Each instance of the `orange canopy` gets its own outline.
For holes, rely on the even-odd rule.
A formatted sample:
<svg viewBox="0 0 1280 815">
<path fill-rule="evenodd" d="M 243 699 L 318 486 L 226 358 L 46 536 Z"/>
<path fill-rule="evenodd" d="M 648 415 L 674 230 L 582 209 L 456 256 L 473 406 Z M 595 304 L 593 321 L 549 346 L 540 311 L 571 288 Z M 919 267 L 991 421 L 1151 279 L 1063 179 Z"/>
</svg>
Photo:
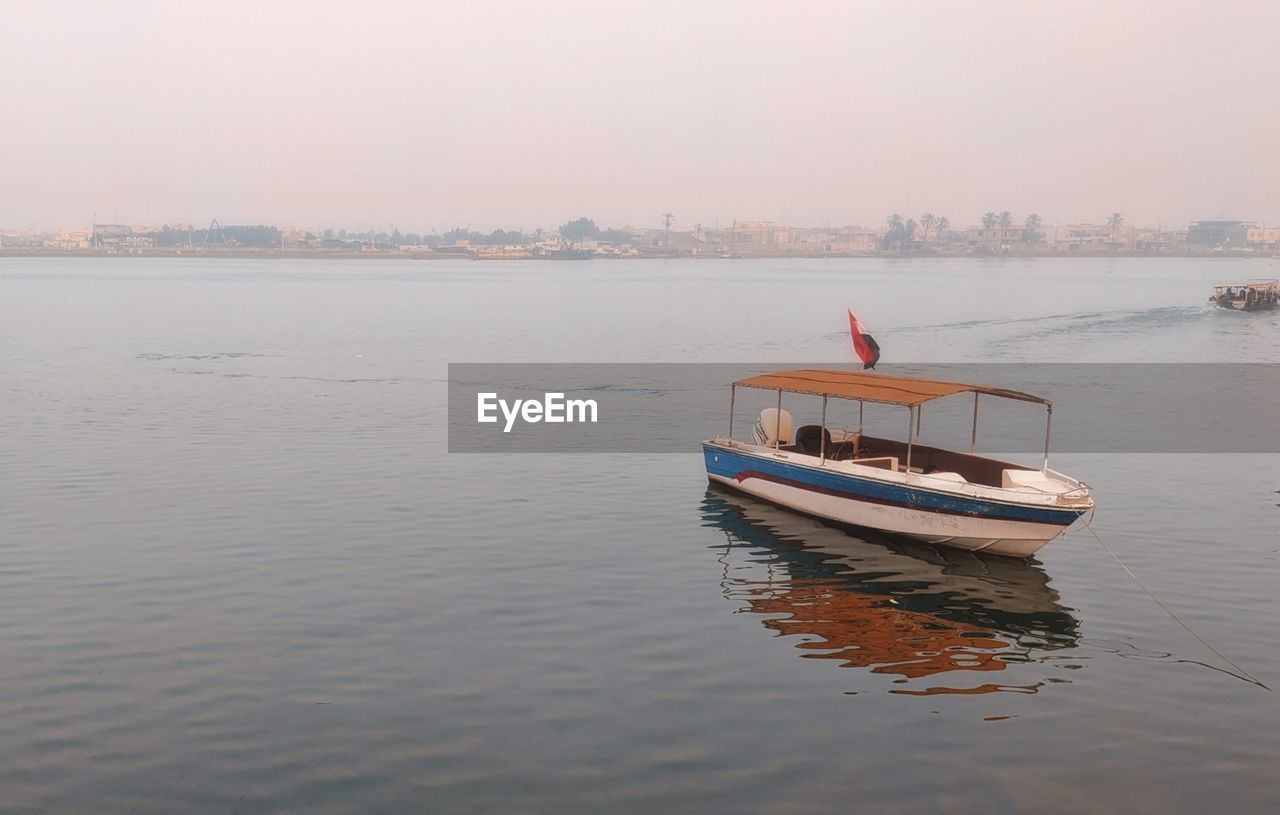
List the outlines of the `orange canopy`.
<svg viewBox="0 0 1280 815">
<path fill-rule="evenodd" d="M 866 372 L 810 369 L 802 369 L 761 374 L 736 381 L 734 385 L 739 386 L 836 397 L 879 403 L 907 406 L 915 406 L 931 400 L 961 393 L 971 392 L 1049 405 L 1049 400 L 1014 390 L 926 379 L 890 376 Z"/>
</svg>

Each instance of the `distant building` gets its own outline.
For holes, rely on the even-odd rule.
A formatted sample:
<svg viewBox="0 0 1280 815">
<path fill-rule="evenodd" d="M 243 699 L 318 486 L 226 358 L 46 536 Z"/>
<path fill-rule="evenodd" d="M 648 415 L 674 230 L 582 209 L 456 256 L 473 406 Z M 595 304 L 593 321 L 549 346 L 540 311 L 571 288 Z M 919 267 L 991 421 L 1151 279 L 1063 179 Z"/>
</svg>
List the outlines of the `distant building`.
<svg viewBox="0 0 1280 815">
<path fill-rule="evenodd" d="M 878 252 L 880 248 L 880 235 L 878 231 L 870 228 L 853 226 L 847 226 L 832 231 L 825 247 L 825 254 L 865 254 Z"/>
<path fill-rule="evenodd" d="M 119 247 L 123 240 L 132 236 L 133 232 L 131 226 L 118 224 L 94 224 L 92 230 L 92 246 L 97 247 Z"/>
<path fill-rule="evenodd" d="M 1083 224 L 1070 224 L 1041 227 L 1048 237 L 1047 241 L 1057 253 L 1097 252 L 1106 250 L 1114 242 L 1111 228 L 1105 225 Z"/>
<path fill-rule="evenodd" d="M 699 253 L 737 253 L 754 254 L 767 252 L 775 243 L 775 233 L 779 230 L 771 222 L 753 220 L 735 222 L 728 228 L 700 228 L 694 233 Z"/>
<path fill-rule="evenodd" d="M 57 235 L 44 241 L 44 247 L 68 250 L 89 249 L 92 244 L 94 233 L 92 228 L 63 228 L 58 231 Z"/>
<path fill-rule="evenodd" d="M 30 230 L 0 230 L 0 244 L 9 248 L 24 247 L 39 247 L 45 244 L 45 236 Z"/>
<path fill-rule="evenodd" d="M 1246 228 L 1246 244 L 1250 249 L 1271 250 L 1280 249 L 1280 227 L 1251 226 Z"/>
<path fill-rule="evenodd" d="M 1021 225 L 1012 225 L 1008 228 L 994 227 L 989 229 L 984 227 L 971 227 L 965 231 L 965 241 L 970 249 L 997 249 L 1003 247 L 1016 247 L 1025 246 L 1032 243 L 1029 238 L 1032 231 Z M 1043 226 L 1034 231 L 1041 235 L 1045 234 Z"/>
<path fill-rule="evenodd" d="M 1162 252 L 1172 250 L 1185 241 L 1185 234 L 1155 229 L 1136 229 L 1131 231 L 1131 248 L 1136 251 L 1145 253 Z"/>
<path fill-rule="evenodd" d="M 1224 220 L 1216 221 L 1194 221 L 1189 225 L 1187 233 L 1187 244 L 1192 247 L 1205 248 L 1247 248 L 1248 229 L 1254 224 L 1244 221 Z"/>
<path fill-rule="evenodd" d="M 880 233 L 873 229 L 855 226 L 822 229 L 780 226 L 768 221 L 751 220 L 737 222 L 729 227 L 709 229 L 699 226 L 690 234 L 693 240 L 692 254 L 711 255 L 777 256 L 808 256 L 864 254 L 879 251 Z"/>
</svg>

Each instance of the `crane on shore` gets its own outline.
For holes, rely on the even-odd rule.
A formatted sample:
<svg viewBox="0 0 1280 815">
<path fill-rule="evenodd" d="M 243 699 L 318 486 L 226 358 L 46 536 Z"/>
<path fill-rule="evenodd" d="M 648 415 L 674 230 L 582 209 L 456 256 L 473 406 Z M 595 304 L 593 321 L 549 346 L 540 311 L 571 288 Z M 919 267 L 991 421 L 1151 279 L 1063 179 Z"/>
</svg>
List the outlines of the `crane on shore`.
<svg viewBox="0 0 1280 815">
<path fill-rule="evenodd" d="M 220 239 L 223 246 L 228 246 L 225 231 L 216 218 L 214 218 L 204 236 L 202 244 L 202 251 L 208 246 L 211 236 L 217 234 Z"/>
</svg>

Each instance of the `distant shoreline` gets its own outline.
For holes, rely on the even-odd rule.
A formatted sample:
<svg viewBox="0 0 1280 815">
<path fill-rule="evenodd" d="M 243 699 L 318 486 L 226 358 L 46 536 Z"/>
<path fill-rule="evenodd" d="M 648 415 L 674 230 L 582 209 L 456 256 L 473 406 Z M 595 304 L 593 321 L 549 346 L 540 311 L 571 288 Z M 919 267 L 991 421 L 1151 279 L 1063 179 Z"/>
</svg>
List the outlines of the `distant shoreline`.
<svg viewBox="0 0 1280 815">
<path fill-rule="evenodd" d="M 199 259 L 204 258 L 338 260 L 415 260 L 419 261 L 466 260 L 484 264 L 545 263 L 548 258 L 508 257 L 475 257 L 466 254 L 429 252 L 236 249 L 176 251 L 161 250 L 109 251 L 42 249 L 27 247 L 0 248 L 0 258 L 118 258 L 141 259 Z M 1211 251 L 1166 251 L 1152 252 L 1118 251 L 1066 252 L 1040 251 L 996 253 L 946 253 L 923 251 L 909 252 L 793 254 L 773 253 L 736 253 L 731 256 L 715 254 L 643 255 L 598 256 L 593 258 L 574 258 L 572 262 L 589 262 L 595 260 L 648 261 L 659 260 L 775 260 L 798 259 L 946 259 L 969 258 L 998 259 L 1033 258 L 1159 258 L 1250 259 L 1280 259 L 1280 253 Z"/>
</svg>

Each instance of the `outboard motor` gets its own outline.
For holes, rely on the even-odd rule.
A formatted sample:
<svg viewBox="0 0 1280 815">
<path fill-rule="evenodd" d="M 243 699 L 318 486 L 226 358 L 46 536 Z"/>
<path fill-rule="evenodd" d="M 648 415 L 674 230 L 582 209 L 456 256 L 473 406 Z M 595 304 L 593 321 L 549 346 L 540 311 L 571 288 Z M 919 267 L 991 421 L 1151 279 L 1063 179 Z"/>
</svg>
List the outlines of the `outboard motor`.
<svg viewBox="0 0 1280 815">
<path fill-rule="evenodd" d="M 762 446 L 774 446 L 776 440 L 779 445 L 790 445 L 793 423 L 791 414 L 787 411 L 774 408 L 768 408 L 762 410 L 753 430 L 752 437 L 755 444 Z"/>
</svg>

